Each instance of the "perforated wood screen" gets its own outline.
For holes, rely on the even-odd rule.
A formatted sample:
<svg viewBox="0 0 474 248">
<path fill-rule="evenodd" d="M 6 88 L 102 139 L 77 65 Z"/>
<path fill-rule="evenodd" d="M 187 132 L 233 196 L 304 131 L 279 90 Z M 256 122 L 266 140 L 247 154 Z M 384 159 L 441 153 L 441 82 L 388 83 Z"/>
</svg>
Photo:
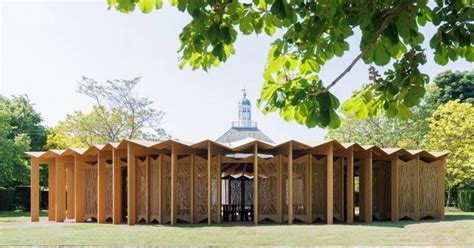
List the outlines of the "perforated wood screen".
<svg viewBox="0 0 474 248">
<path fill-rule="evenodd" d="M 105 203 L 105 218 L 108 219 L 113 217 L 113 186 L 112 181 L 113 177 L 112 170 L 112 164 L 110 163 L 106 163 L 105 170 L 105 184 L 106 188 Z"/>
<path fill-rule="evenodd" d="M 278 198 L 277 196 L 279 192 L 278 187 L 279 183 L 278 180 L 278 161 L 279 157 L 274 157 L 269 159 L 265 159 L 259 158 L 258 162 L 259 170 L 258 190 L 262 193 L 258 195 L 258 203 L 259 221 L 267 219 L 271 220 L 275 222 L 279 222 L 278 211 L 277 213 L 278 205 Z M 236 181 L 239 185 L 233 185 L 240 190 L 240 181 Z M 240 200 L 240 196 L 235 196 Z"/>
<path fill-rule="evenodd" d="M 177 190 L 176 194 L 177 214 L 177 218 L 183 221 L 190 223 L 191 221 L 191 181 L 192 183 L 191 176 L 192 178 L 191 171 L 191 156 L 186 156 L 181 158 L 178 158 L 177 163 L 177 185 L 176 183 Z"/>
<path fill-rule="evenodd" d="M 160 211 L 159 204 L 160 200 L 159 199 L 160 195 L 159 190 L 160 192 L 160 184 L 162 180 L 160 171 L 159 156 L 154 157 L 150 155 L 149 174 L 149 201 L 150 205 L 149 206 L 149 211 L 150 215 L 149 222 L 155 221 L 159 222 L 160 218 Z"/>
<path fill-rule="evenodd" d="M 399 172 L 399 200 L 400 218 L 407 217 L 414 219 L 415 217 L 415 180 L 419 180 L 416 176 L 416 167 L 417 160 L 413 159 L 406 162 L 398 158 Z"/>
<path fill-rule="evenodd" d="M 85 170 L 84 175 L 84 185 L 85 189 L 84 193 L 84 220 L 91 218 L 97 219 L 97 164 L 91 165 L 87 163 L 84 163 Z"/>
<path fill-rule="evenodd" d="M 313 166 L 312 171 L 312 181 L 313 179 L 312 188 L 312 195 L 313 193 L 312 201 L 313 221 L 319 220 L 326 221 L 326 217 L 327 201 L 326 197 L 327 193 L 327 156 L 317 156 L 311 155 L 313 156 L 312 163 Z"/>
<path fill-rule="evenodd" d="M 137 210 L 137 222 L 143 221 L 148 222 L 148 157 L 140 157 L 136 159 L 136 186 L 137 192 L 136 191 L 137 204 L 136 202 Z"/>
<path fill-rule="evenodd" d="M 442 207 L 445 203 L 440 203 L 440 189 L 443 189 L 444 185 L 443 181 L 438 179 L 441 177 L 444 177 L 444 172 L 442 168 L 442 161 L 437 161 L 430 163 L 428 163 L 420 160 L 420 186 L 421 190 L 420 195 L 421 200 L 420 207 L 420 217 L 423 218 L 428 216 L 440 218 L 441 217 L 441 213 L 440 204 Z"/>
<path fill-rule="evenodd" d="M 194 190 L 195 198 L 194 202 L 195 206 L 195 222 L 198 223 L 203 221 L 207 219 L 208 207 L 207 201 L 208 185 L 207 164 L 207 160 L 199 156 L 195 156 L 194 160 L 195 164 L 194 183 Z"/>
<path fill-rule="evenodd" d="M 391 171 L 390 161 L 375 161 L 373 164 L 373 181 L 372 185 L 373 195 L 373 216 L 379 220 L 386 220 L 390 219 L 391 209 L 391 189 L 390 185 L 391 175 L 390 171 Z"/>
</svg>

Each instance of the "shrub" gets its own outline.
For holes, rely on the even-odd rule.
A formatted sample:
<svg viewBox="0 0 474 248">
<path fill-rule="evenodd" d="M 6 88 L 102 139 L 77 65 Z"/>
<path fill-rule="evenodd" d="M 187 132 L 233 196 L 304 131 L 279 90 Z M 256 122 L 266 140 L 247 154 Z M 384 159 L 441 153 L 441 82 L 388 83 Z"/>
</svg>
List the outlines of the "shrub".
<svg viewBox="0 0 474 248">
<path fill-rule="evenodd" d="M 15 189 L 15 205 L 16 209 L 18 209 L 26 211 L 30 211 L 30 187 L 28 186 L 17 186 Z"/>
<path fill-rule="evenodd" d="M 12 189 L 8 189 L 1 187 L 0 188 L 0 211 L 4 211 L 11 210 L 15 207 L 13 205 L 14 199 L 14 190 Z"/>
<path fill-rule="evenodd" d="M 461 210 L 465 211 L 472 212 L 474 211 L 474 188 L 466 188 L 458 190 L 457 199 L 458 206 Z"/>
</svg>

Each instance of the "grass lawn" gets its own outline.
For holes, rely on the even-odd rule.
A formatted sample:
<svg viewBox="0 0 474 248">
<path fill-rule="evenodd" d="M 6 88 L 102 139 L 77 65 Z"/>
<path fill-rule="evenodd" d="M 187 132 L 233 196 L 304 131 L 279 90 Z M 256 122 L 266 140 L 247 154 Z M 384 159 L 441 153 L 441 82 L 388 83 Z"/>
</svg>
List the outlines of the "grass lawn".
<svg viewBox="0 0 474 248">
<path fill-rule="evenodd" d="M 459 245 L 474 246 L 474 213 L 461 212 L 454 209 L 447 209 L 446 219 L 442 221 L 435 220 L 388 222 L 376 222 L 369 224 L 357 223 L 353 225 L 344 225 L 340 224 L 328 225 L 321 224 L 313 225 L 261 225 L 257 226 L 249 225 L 194 225 L 180 224 L 176 226 L 162 225 L 138 225 L 134 226 L 86 223 L 82 224 L 68 223 L 55 223 L 47 221 L 46 212 L 42 212 L 40 222 L 33 223 L 29 222 L 29 213 L 19 212 L 0 212 L 0 245 L 146 245 L 230 245 L 234 246 L 247 245 L 251 246 L 256 245 Z"/>
</svg>

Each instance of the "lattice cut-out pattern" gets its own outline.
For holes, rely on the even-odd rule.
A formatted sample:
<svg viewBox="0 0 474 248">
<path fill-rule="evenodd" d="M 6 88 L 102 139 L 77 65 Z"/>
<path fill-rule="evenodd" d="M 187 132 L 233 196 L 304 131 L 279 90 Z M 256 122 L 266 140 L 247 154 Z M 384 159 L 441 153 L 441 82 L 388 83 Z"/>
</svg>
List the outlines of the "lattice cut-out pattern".
<svg viewBox="0 0 474 248">
<path fill-rule="evenodd" d="M 163 165 L 162 175 L 163 179 L 162 190 L 162 198 L 163 218 L 163 223 L 167 223 L 170 222 L 171 214 L 171 160 L 170 156 L 165 155 L 161 155 L 163 156 L 162 167 Z"/>
<path fill-rule="evenodd" d="M 112 165 L 107 163 L 106 162 L 105 171 L 105 185 L 106 189 L 105 200 L 105 219 L 112 218 L 113 214 L 113 186 L 112 182 L 113 178 Z"/>
<path fill-rule="evenodd" d="M 407 217 L 414 219 L 415 209 L 415 180 L 417 180 L 416 175 L 416 159 L 413 159 L 407 162 L 399 159 L 398 161 L 399 169 L 399 204 L 400 218 Z"/>
<path fill-rule="evenodd" d="M 377 161 L 373 163 L 372 191 L 373 193 L 373 198 L 372 202 L 373 208 L 373 216 L 379 220 L 385 220 L 390 219 L 391 211 L 391 186 L 390 188 L 391 176 L 390 172 L 391 170 L 391 166 L 389 161 Z"/>
<path fill-rule="evenodd" d="M 142 161 L 139 157 L 136 160 L 136 181 L 137 195 L 136 193 L 137 201 L 137 221 L 145 220 L 145 222 L 148 222 L 148 183 L 147 172 L 148 168 L 147 161 L 147 157 Z"/>
<path fill-rule="evenodd" d="M 333 171 L 333 201 L 334 205 L 333 214 L 334 218 L 338 220 L 339 221 L 343 221 L 344 219 L 344 201 L 343 203 L 344 195 L 344 159 L 342 158 L 336 158 L 333 163 L 334 168 Z"/>
<path fill-rule="evenodd" d="M 293 207 L 294 217 L 302 221 L 309 222 L 309 211 L 308 213 L 309 207 L 308 191 L 309 189 L 308 172 L 308 168 L 309 156 L 301 156 L 293 161 Z"/>
<path fill-rule="evenodd" d="M 187 222 L 191 221 L 191 156 L 187 156 L 177 160 L 177 185 L 176 183 L 177 191 L 176 195 L 177 213 L 177 218 Z"/>
<path fill-rule="evenodd" d="M 259 171 L 258 188 L 259 193 L 258 196 L 258 204 L 259 220 L 270 219 L 273 221 L 278 222 L 277 209 L 278 200 L 277 197 L 278 189 L 277 191 L 278 169 L 278 157 L 274 157 L 270 159 L 265 159 L 259 158 L 258 166 L 259 166 L 258 173 Z M 240 185 L 234 185 L 238 187 L 239 191 L 240 189 Z M 240 199 L 240 196 L 235 196 L 239 199 Z"/>
<path fill-rule="evenodd" d="M 195 196 L 195 222 L 200 222 L 207 219 L 208 206 L 207 201 L 208 184 L 207 165 L 207 160 L 202 158 L 199 156 L 195 156 L 194 160 L 195 164 L 195 170 L 194 168 L 195 174 L 194 184 Z"/>
<path fill-rule="evenodd" d="M 84 205 L 84 219 L 86 220 L 90 218 L 94 218 L 97 219 L 97 167 L 89 165 L 90 164 L 85 164 L 84 179 L 84 185 L 85 189 L 84 194 L 85 198 Z"/>
<path fill-rule="evenodd" d="M 161 181 L 159 170 L 159 157 L 153 158 L 154 157 L 149 157 L 150 161 L 149 168 L 150 175 L 149 173 L 149 203 L 150 210 L 149 208 L 150 216 L 150 222 L 154 220 L 158 221 L 160 220 L 159 197 L 159 184 Z"/>
<path fill-rule="evenodd" d="M 319 219 L 325 221 L 326 219 L 326 211 L 327 205 L 326 207 L 327 184 L 327 157 L 323 157 L 318 159 L 317 157 L 313 156 L 312 163 L 313 163 L 312 174 L 312 181 L 313 179 L 312 188 L 312 201 L 313 221 Z"/>
<path fill-rule="evenodd" d="M 439 207 L 440 206 L 439 201 L 439 176 L 443 177 L 445 175 L 440 175 L 440 160 L 432 163 L 427 163 L 423 161 L 420 161 L 420 184 L 421 190 L 420 199 L 421 197 L 420 209 L 421 217 L 430 216 L 436 217 L 440 210 Z"/>
</svg>

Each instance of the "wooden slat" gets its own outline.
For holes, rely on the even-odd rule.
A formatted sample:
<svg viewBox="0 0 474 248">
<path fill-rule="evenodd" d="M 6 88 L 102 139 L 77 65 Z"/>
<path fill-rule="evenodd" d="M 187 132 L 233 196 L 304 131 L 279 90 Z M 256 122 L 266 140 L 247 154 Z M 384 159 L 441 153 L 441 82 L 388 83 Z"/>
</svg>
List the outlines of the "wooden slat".
<svg viewBox="0 0 474 248">
<path fill-rule="evenodd" d="M 354 198 L 353 200 L 354 194 L 354 170 L 353 151 L 353 147 L 348 148 L 347 157 L 347 182 L 346 186 L 347 186 L 346 192 L 347 192 L 346 196 L 347 206 L 347 221 L 348 225 L 353 223 L 354 215 Z"/>
<path fill-rule="evenodd" d="M 312 196 L 313 196 L 312 192 L 313 188 L 312 186 L 313 182 L 313 156 L 312 154 L 308 154 L 307 175 L 307 182 L 308 186 L 306 192 L 307 194 L 306 203 L 308 207 L 308 212 L 307 210 L 308 218 L 308 223 L 312 223 L 313 219 L 313 211 L 312 209 L 313 205 L 313 201 Z"/>
<path fill-rule="evenodd" d="M 75 195 L 74 188 L 74 166 L 68 166 L 66 169 L 66 193 L 67 209 L 66 213 L 67 219 L 74 219 L 74 193 Z"/>
<path fill-rule="evenodd" d="M 217 184 L 216 191 L 217 189 L 216 196 L 217 200 L 216 198 L 217 204 L 216 202 L 217 208 L 217 223 L 221 223 L 221 201 L 222 199 L 221 194 L 222 190 L 221 185 L 222 180 L 221 179 L 221 157 L 220 153 L 217 157 L 217 166 L 216 171 L 217 175 L 216 176 L 217 180 Z"/>
<path fill-rule="evenodd" d="M 208 142 L 208 148 L 207 161 L 208 187 L 207 197 L 208 207 L 208 212 L 207 210 L 208 218 L 208 224 L 211 224 L 212 220 L 212 210 L 211 206 L 212 202 L 211 201 L 212 185 L 211 181 L 212 177 L 211 170 L 212 161 L 211 144 L 212 143 Z"/>
<path fill-rule="evenodd" d="M 177 177 L 177 156 L 174 142 L 172 145 L 171 154 L 171 205 L 170 203 L 171 209 L 171 225 L 175 225 L 176 223 L 176 214 L 177 210 L 176 203 L 176 183 Z"/>
<path fill-rule="evenodd" d="M 438 183 L 438 187 L 439 199 L 438 204 L 439 204 L 438 208 L 439 213 L 438 218 L 443 219 L 445 219 L 445 191 L 444 176 L 445 174 L 444 169 L 446 161 L 445 157 L 444 159 L 443 157 L 440 164 L 439 163 Z"/>
<path fill-rule="evenodd" d="M 259 220 L 258 211 L 258 196 L 259 192 L 258 187 L 258 146 L 256 142 L 254 145 L 253 157 L 254 159 L 253 163 L 254 165 L 254 170 L 253 193 L 254 217 L 253 215 L 254 224 L 258 224 L 258 218 Z"/>
<path fill-rule="evenodd" d="M 289 143 L 288 158 L 288 224 L 292 224 L 293 220 L 293 143 L 291 142 Z"/>
<path fill-rule="evenodd" d="M 37 158 L 31 158 L 31 192 L 30 196 L 31 206 L 31 222 L 35 222 L 39 221 L 39 215 L 40 205 L 39 200 L 40 200 L 39 196 L 40 192 L 39 185 L 39 162 Z"/>
<path fill-rule="evenodd" d="M 104 152 L 98 152 L 97 157 L 98 162 L 97 167 L 97 223 L 105 223 L 105 212 L 106 208 L 105 204 L 106 194 L 105 173 L 105 161 Z"/>
<path fill-rule="evenodd" d="M 391 220 L 394 221 L 398 221 L 400 212 L 399 211 L 399 172 L 398 159 L 398 155 L 396 154 L 392 156 L 391 161 Z"/>
<path fill-rule="evenodd" d="M 112 167 L 113 201 L 113 216 L 112 218 L 113 224 L 120 224 L 122 220 L 122 187 L 121 189 L 122 181 L 122 174 L 120 153 L 117 149 L 113 149 L 112 152 L 112 159 L 113 159 L 112 163 Z"/>
<path fill-rule="evenodd" d="M 80 154 L 76 154 L 74 158 L 74 164 L 75 172 L 74 170 L 75 196 L 75 215 L 76 223 L 84 222 L 84 199 L 85 201 L 84 192 L 84 171 L 83 158 Z M 58 165 L 58 163 L 56 163 L 56 168 Z M 57 198 L 57 202 L 59 201 Z"/>
<path fill-rule="evenodd" d="M 414 194 L 415 202 L 414 200 L 415 214 L 415 220 L 419 220 L 420 218 L 420 208 L 421 200 L 420 195 L 421 191 L 420 184 L 420 157 L 418 153 L 415 158 L 416 159 L 415 166 L 415 175 L 414 190 Z"/>
<path fill-rule="evenodd" d="M 128 188 L 127 192 L 128 196 L 127 202 L 128 200 L 128 217 L 127 219 L 128 225 L 132 225 L 136 224 L 137 219 L 136 212 L 136 158 L 134 148 L 135 148 L 133 144 L 129 143 L 127 150 L 127 165 Z"/>
<path fill-rule="evenodd" d="M 158 188 L 159 186 L 158 193 L 158 199 L 159 217 L 159 223 L 162 224 L 163 224 L 163 192 L 163 161 L 164 155 L 162 154 L 159 155 L 158 172 L 158 181 L 159 179 Z"/>
<path fill-rule="evenodd" d="M 326 204 L 327 202 L 326 211 L 326 216 L 327 224 L 331 224 L 333 223 L 333 219 L 334 213 L 333 214 L 334 202 L 333 195 L 334 177 L 333 172 L 334 168 L 333 161 L 333 147 L 332 143 L 331 143 L 327 151 L 327 191 L 326 198 L 327 196 Z"/>
<path fill-rule="evenodd" d="M 283 215 L 282 206 L 283 202 L 282 197 L 282 184 L 284 179 L 283 178 L 283 157 L 282 155 L 278 155 L 278 162 L 277 181 L 277 212 L 279 223 L 282 223 L 283 221 Z"/>
<path fill-rule="evenodd" d="M 65 219 L 65 192 L 66 194 L 65 187 L 65 175 L 64 162 L 59 160 L 57 160 L 56 165 L 56 203 L 57 201 L 56 210 L 56 221 L 59 222 L 63 222 Z"/>
<path fill-rule="evenodd" d="M 51 221 L 55 221 L 56 219 L 55 213 L 56 203 L 56 164 L 55 160 L 52 160 L 52 161 L 48 163 L 48 220 Z"/>
<path fill-rule="evenodd" d="M 191 188 L 190 196 L 191 198 L 190 213 L 191 211 L 190 222 L 191 224 L 195 223 L 195 193 L 194 184 L 195 166 L 195 156 L 193 153 L 191 156 L 191 162 L 190 166 L 191 166 L 190 172 Z"/>
</svg>

